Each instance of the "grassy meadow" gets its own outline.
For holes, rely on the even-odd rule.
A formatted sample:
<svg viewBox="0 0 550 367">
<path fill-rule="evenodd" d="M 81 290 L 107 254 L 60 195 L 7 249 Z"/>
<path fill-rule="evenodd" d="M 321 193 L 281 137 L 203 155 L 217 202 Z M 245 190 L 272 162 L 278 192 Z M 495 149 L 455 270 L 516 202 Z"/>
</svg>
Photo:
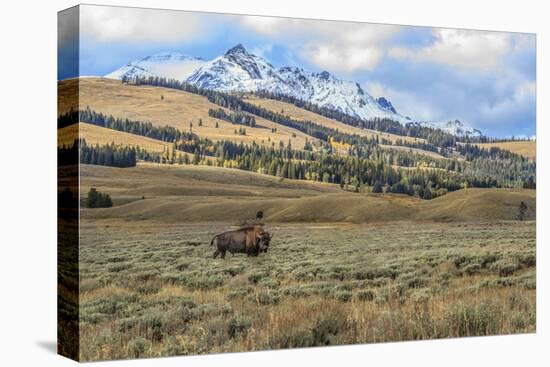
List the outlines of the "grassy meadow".
<svg viewBox="0 0 550 367">
<path fill-rule="evenodd" d="M 502 149 L 508 150 L 515 153 L 522 155 L 528 158 L 536 158 L 536 141 L 532 140 L 526 141 L 516 141 L 506 142 L 488 143 L 478 144 L 482 147 L 488 149 L 492 147 L 496 147 Z"/>
<path fill-rule="evenodd" d="M 259 117 L 256 118 L 256 127 L 247 127 L 245 136 L 235 134 L 236 126 L 229 122 L 213 118 L 208 115 L 208 109 L 216 109 L 220 107 L 210 102 L 204 97 L 182 91 L 148 86 L 131 86 L 123 84 L 119 81 L 101 78 L 86 78 L 77 80 L 62 81 L 60 94 L 64 95 L 66 90 L 70 91 L 73 83 L 79 82 L 79 95 L 80 109 L 86 109 L 86 107 L 119 117 L 138 120 L 149 121 L 159 126 L 169 125 L 185 131 L 191 131 L 201 136 L 207 137 L 215 141 L 222 140 L 227 140 L 250 145 L 253 141 L 259 144 L 269 145 L 273 142 L 278 145 L 281 140 L 286 144 L 289 140 L 294 147 L 299 148 L 303 147 L 306 140 L 312 142 L 317 140 L 299 131 Z M 63 103 L 59 108 L 63 111 L 68 109 Z M 202 120 L 202 126 L 199 126 L 199 120 Z M 88 139 L 84 132 L 83 136 Z"/>
<path fill-rule="evenodd" d="M 81 360 L 111 359 L 225 352 L 454 337 L 535 332 L 535 222 L 451 223 L 338 224 L 330 223 L 275 224 L 266 226 L 274 236 L 269 252 L 256 258 L 248 258 L 244 255 L 228 256 L 225 260 L 211 258 L 213 250 L 209 243 L 212 235 L 232 227 L 230 223 L 201 223 L 164 225 L 152 222 L 136 223 L 102 221 L 91 223 L 84 221 L 81 228 L 80 264 Z"/>
<path fill-rule="evenodd" d="M 80 256 L 80 357 L 83 361 L 255 350 L 535 332 L 535 202 L 533 190 L 473 189 L 461 190 L 427 201 L 401 195 L 380 195 L 343 192 L 337 185 L 280 179 L 244 171 L 213 167 L 140 164 L 133 169 L 82 165 L 81 170 L 81 195 L 91 187 L 110 193 L 115 204 L 112 208 L 81 209 Z M 210 241 L 214 234 L 241 226 L 259 210 L 264 211 L 265 228 L 274 235 L 268 252 L 254 259 L 241 254 L 214 259 Z M 525 201 L 529 208 L 523 222 L 516 219 L 518 202 Z"/>
</svg>

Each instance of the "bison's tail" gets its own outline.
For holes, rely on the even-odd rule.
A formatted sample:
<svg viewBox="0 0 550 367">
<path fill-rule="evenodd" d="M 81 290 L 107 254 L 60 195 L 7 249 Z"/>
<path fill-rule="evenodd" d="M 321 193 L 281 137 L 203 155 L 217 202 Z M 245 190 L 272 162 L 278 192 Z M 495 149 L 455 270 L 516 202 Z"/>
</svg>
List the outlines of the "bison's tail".
<svg viewBox="0 0 550 367">
<path fill-rule="evenodd" d="M 211 247 L 213 245 L 214 241 L 217 237 L 217 235 L 215 235 L 212 239 L 210 243 Z"/>
</svg>

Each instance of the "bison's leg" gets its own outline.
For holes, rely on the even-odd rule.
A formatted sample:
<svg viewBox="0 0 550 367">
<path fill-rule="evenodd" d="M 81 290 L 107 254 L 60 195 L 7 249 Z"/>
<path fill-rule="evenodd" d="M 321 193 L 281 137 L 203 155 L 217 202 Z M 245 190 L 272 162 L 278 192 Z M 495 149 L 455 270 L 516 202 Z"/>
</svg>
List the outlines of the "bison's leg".
<svg viewBox="0 0 550 367">
<path fill-rule="evenodd" d="M 214 252 L 213 257 L 214 258 L 215 258 L 220 254 L 220 250 L 218 249 Z"/>
<path fill-rule="evenodd" d="M 221 254 L 221 258 L 224 259 L 225 259 L 226 251 L 222 251 Z"/>
</svg>

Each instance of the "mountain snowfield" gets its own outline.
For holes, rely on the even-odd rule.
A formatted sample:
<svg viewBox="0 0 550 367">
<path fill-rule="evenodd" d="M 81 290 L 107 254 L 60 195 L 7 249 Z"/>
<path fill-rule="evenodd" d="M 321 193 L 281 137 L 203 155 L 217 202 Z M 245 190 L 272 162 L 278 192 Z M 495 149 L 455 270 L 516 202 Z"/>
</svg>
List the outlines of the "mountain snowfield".
<svg viewBox="0 0 550 367">
<path fill-rule="evenodd" d="M 290 96 L 313 103 L 319 106 L 333 109 L 362 119 L 387 118 L 398 121 L 403 124 L 414 123 L 424 126 L 439 128 L 454 135 L 469 136 L 480 136 L 481 132 L 457 120 L 446 122 L 420 122 L 400 114 L 385 97 L 375 98 L 362 89 L 358 83 L 339 79 L 326 71 L 318 73 L 306 71 L 301 68 L 288 66 L 276 68 L 263 58 L 249 52 L 240 44 L 228 50 L 224 55 L 209 61 L 177 53 L 164 53 L 146 57 L 140 60 L 134 61 L 106 75 L 105 78 L 120 79 L 124 77 L 155 76 L 180 80 L 203 88 L 226 92 L 235 92 L 266 91 Z"/>
<path fill-rule="evenodd" d="M 449 121 L 429 122 L 417 122 L 419 125 L 427 127 L 436 128 L 440 129 L 446 132 L 454 135 L 459 136 L 479 137 L 483 135 L 481 131 L 466 124 L 458 120 L 453 121 Z"/>
<path fill-rule="evenodd" d="M 172 79 L 183 80 L 187 79 L 191 74 L 206 63 L 203 59 L 184 55 L 177 53 L 163 53 L 149 56 L 137 61 L 133 61 L 122 67 L 106 75 L 105 78 L 120 79 L 124 76 L 131 78 L 137 76 L 142 76 L 146 77 L 153 76 L 160 76 Z"/>
</svg>

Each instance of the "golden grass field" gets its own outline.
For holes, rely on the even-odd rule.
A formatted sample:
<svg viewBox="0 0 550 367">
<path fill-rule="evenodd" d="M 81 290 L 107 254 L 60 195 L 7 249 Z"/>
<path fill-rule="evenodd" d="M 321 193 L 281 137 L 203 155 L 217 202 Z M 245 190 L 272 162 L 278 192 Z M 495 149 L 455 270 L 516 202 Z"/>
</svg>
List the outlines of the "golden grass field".
<svg viewBox="0 0 550 367">
<path fill-rule="evenodd" d="M 240 126 L 221 120 L 208 117 L 209 108 L 216 109 L 220 107 L 210 102 L 204 97 L 189 93 L 172 89 L 150 86 L 138 86 L 126 85 L 116 80 L 91 77 L 92 78 L 69 79 L 58 82 L 59 97 L 58 108 L 60 114 L 67 112 L 75 103 L 74 95 L 78 89 L 80 109 L 84 109 L 88 106 L 97 111 L 119 117 L 152 122 L 157 125 L 170 125 L 185 131 L 190 131 L 189 123 L 193 124 L 192 130 L 200 136 L 215 140 L 226 140 L 250 144 L 254 141 L 259 144 L 270 145 L 274 142 L 277 146 L 281 140 L 285 144 L 290 140 L 293 146 L 299 149 L 303 147 L 306 139 L 312 142 L 318 140 L 297 130 L 256 117 L 258 127 L 252 128 L 247 127 L 247 136 L 235 135 Z M 347 133 L 363 136 L 378 136 L 394 142 L 399 139 L 411 142 L 421 142 L 425 139 L 401 136 L 365 129 L 360 129 L 297 107 L 285 102 L 251 96 L 247 96 L 246 101 L 276 112 L 283 112 L 293 118 L 311 120 L 318 124 Z M 533 159 L 536 155 L 536 142 L 532 141 L 520 142 L 486 143 L 478 145 L 486 147 L 496 146 Z M 385 148 L 409 150 L 435 158 L 445 158 L 436 153 L 412 148 L 381 145 Z M 203 126 L 197 126 L 200 118 L 203 122 Z M 272 132 L 271 128 L 276 128 L 277 132 Z M 215 128 L 216 121 L 219 127 Z"/>
<path fill-rule="evenodd" d="M 502 149 L 511 151 L 511 152 L 519 154 L 529 158 L 536 158 L 536 141 L 531 140 L 529 141 L 521 141 L 507 142 L 489 143 L 477 144 L 480 146 L 487 149 L 492 147 L 496 147 Z"/>
<path fill-rule="evenodd" d="M 86 123 L 81 123 L 68 126 L 58 130 L 58 145 L 71 145 L 77 136 L 86 140 L 87 144 L 94 145 L 98 144 L 103 145 L 113 143 L 116 145 L 123 145 L 138 146 L 152 152 L 161 153 L 167 150 L 171 150 L 173 144 L 137 135 L 114 130 Z"/>
<path fill-rule="evenodd" d="M 84 361 L 183 354 L 195 354 L 483 335 L 535 332 L 535 196 L 533 190 L 465 189 L 426 202 L 402 195 L 378 195 L 346 192 L 331 184 L 285 180 L 255 173 L 215 167 L 141 164 L 132 169 L 82 165 L 81 170 L 81 194 L 84 199 L 89 186 L 112 195 L 115 207 L 103 209 L 81 209 L 80 280 L 80 358 Z M 212 260 L 212 235 L 237 227 L 254 218 L 258 210 L 264 211 L 265 228 L 274 235 L 268 252 L 252 259 L 240 254 Z M 520 200 L 529 205 L 525 222 L 515 218 Z"/>
<path fill-rule="evenodd" d="M 534 190 L 518 189 L 463 189 L 429 201 L 418 199 L 405 195 L 358 193 L 343 191 L 338 185 L 305 181 L 287 180 L 257 173 L 217 167 L 149 164 L 140 164 L 135 168 L 120 168 L 82 165 L 81 170 L 81 185 L 83 194 L 91 187 L 113 194 L 115 201 L 118 195 L 135 200 L 125 205 L 106 209 L 83 210 L 82 218 L 98 219 L 115 218 L 126 220 L 153 220 L 172 223 L 177 222 L 224 221 L 229 217 L 240 223 L 253 217 L 258 210 L 262 210 L 267 222 L 342 222 L 359 223 L 425 220 L 450 221 L 515 220 L 520 202 L 524 201 L 528 205 L 527 217 L 534 219 L 536 203 Z"/>
<path fill-rule="evenodd" d="M 85 109 L 88 105 L 91 109 L 118 117 L 151 122 L 156 125 L 162 126 L 167 125 L 173 126 L 183 131 L 190 131 L 190 123 L 193 124 L 192 131 L 200 136 L 216 140 L 227 140 L 251 144 L 253 141 L 259 144 L 270 145 L 274 142 L 277 146 L 281 140 L 286 145 L 290 139 L 293 146 L 297 148 L 302 148 L 306 139 L 313 143 L 316 139 L 294 129 L 283 126 L 256 116 L 256 128 L 245 127 L 247 134 L 243 136 L 234 134 L 240 126 L 208 116 L 208 109 L 217 109 L 221 107 L 208 101 L 205 97 L 182 91 L 172 89 L 149 86 L 138 86 L 126 85 L 116 80 L 101 78 L 80 78 L 79 82 L 80 108 Z M 76 79 L 61 81 L 60 94 L 69 93 L 75 89 L 71 84 L 77 83 Z M 199 126 L 199 118 L 203 120 L 203 125 Z M 61 106 L 59 110 L 64 111 L 67 107 Z M 271 128 L 276 128 L 277 132 L 272 132 Z M 215 128 L 216 121 L 219 127 Z"/>
</svg>

